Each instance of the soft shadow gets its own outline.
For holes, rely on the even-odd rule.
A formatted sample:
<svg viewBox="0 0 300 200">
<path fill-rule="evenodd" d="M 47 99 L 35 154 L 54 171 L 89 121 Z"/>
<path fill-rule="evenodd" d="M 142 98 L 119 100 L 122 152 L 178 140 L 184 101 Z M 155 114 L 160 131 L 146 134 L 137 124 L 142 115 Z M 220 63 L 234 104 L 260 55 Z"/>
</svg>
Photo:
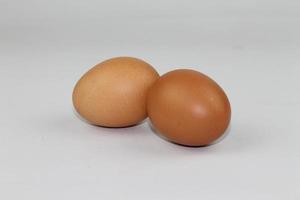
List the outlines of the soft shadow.
<svg viewBox="0 0 300 200">
<path fill-rule="evenodd" d="M 219 143 L 225 139 L 229 134 L 231 131 L 231 124 L 229 124 L 228 128 L 226 130 L 223 134 L 223 135 L 220 136 L 217 140 L 210 144 L 210 145 L 214 145 Z"/>
<path fill-rule="evenodd" d="M 89 125 L 98 127 L 108 129 L 121 129 L 128 128 L 132 127 L 137 126 L 145 122 L 146 120 L 146 119 L 136 124 L 126 126 L 116 127 L 105 126 L 99 125 L 94 124 L 88 121 L 79 115 L 77 111 L 73 108 L 72 110 L 75 116 L 80 120 L 85 123 L 89 124 Z"/>
<path fill-rule="evenodd" d="M 245 123 L 242 121 L 236 121 L 230 125 L 222 136 L 210 145 L 200 146 L 187 146 L 171 142 L 156 130 L 151 123 L 149 119 L 143 121 L 136 125 L 119 128 L 96 126 L 89 123 L 78 115 L 78 114 L 73 108 L 73 112 L 82 123 L 86 124 L 86 128 L 82 127 L 78 133 L 76 133 L 78 129 L 78 125 L 74 126 L 76 122 L 76 118 L 69 115 L 62 117 L 63 116 L 58 117 L 52 125 L 49 124 L 49 119 L 44 121 L 48 121 L 48 130 L 61 130 L 69 133 L 70 134 L 77 134 L 79 135 L 83 132 L 93 135 L 97 135 L 96 137 L 103 138 L 110 140 L 115 140 L 119 144 L 123 144 L 125 149 L 129 149 L 134 152 L 138 151 L 142 151 L 146 154 L 164 156 L 177 155 L 182 153 L 185 154 L 190 152 L 201 153 L 226 153 L 239 153 L 250 150 L 254 148 L 260 148 L 265 143 L 264 138 L 258 138 L 259 135 L 254 133 L 259 133 L 260 131 L 256 129 L 253 124 Z M 154 134 L 162 139 L 163 140 L 156 140 Z M 148 127 L 150 127 L 153 133 L 152 134 Z"/>
<path fill-rule="evenodd" d="M 166 141 L 172 144 L 174 144 L 180 147 L 183 147 L 189 149 L 207 149 L 212 146 L 219 143 L 227 137 L 231 130 L 231 125 L 229 125 L 229 126 L 226 130 L 222 136 L 212 143 L 211 144 L 195 146 L 186 145 L 178 143 L 172 141 L 167 138 L 156 129 L 153 125 L 149 119 L 147 122 L 150 128 L 155 134 L 156 135 Z"/>
</svg>

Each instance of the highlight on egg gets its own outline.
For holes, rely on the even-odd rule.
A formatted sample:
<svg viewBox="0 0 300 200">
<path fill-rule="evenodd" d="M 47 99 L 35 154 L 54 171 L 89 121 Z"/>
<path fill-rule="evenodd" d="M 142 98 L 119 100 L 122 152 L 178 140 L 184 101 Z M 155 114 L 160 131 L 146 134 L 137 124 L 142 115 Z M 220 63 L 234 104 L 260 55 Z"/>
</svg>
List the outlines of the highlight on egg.
<svg viewBox="0 0 300 200">
<path fill-rule="evenodd" d="M 146 102 L 147 92 L 154 82 L 159 78 L 159 74 L 157 72 L 151 65 L 140 59 L 129 57 L 117 57 L 99 63 L 82 76 L 75 86 L 72 97 L 74 107 L 80 116 L 90 123 L 96 125 L 107 127 L 124 127 L 134 125 L 142 121 L 147 117 Z"/>
</svg>

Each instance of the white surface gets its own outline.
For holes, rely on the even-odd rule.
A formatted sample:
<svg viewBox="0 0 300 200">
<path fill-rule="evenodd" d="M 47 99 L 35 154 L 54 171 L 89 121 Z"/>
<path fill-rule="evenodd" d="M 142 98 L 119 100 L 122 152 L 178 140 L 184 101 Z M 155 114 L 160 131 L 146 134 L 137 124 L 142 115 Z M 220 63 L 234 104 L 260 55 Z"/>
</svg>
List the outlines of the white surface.
<svg viewBox="0 0 300 200">
<path fill-rule="evenodd" d="M 35 200 L 70 199 L 113 199 L 148 200 L 152 199 L 259 200 L 300 200 L 300 130 L 299 126 L 300 114 L 300 24 L 300 1 L 232 1 L 159 1 L 42 1 L 16 1 L 0 0 L 0 199 L 10 200 L 25 199 Z M 189 148 L 173 145 L 154 135 L 146 123 L 131 128 L 119 129 L 108 129 L 91 126 L 79 120 L 72 111 L 71 94 L 74 84 L 83 73 L 95 64 L 105 59 L 120 55 L 127 55 L 141 58 L 152 64 L 162 74 L 169 70 L 181 67 L 191 68 L 204 72 L 216 80 L 226 91 L 231 101 L 233 112 L 230 133 L 221 143 L 205 148 Z"/>
</svg>

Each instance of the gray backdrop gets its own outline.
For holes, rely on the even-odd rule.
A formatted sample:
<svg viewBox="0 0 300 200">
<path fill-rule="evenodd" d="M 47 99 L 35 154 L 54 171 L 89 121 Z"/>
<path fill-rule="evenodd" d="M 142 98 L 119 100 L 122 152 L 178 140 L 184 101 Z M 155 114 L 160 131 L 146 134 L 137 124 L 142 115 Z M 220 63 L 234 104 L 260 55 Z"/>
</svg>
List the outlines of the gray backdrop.
<svg viewBox="0 0 300 200">
<path fill-rule="evenodd" d="M 155 199 L 256 200 L 300 200 L 299 186 L 300 182 L 300 130 L 299 126 L 300 116 L 300 0 L 276 0 L 212 1 L 196 0 L 174 1 L 112 0 L 108 1 L 34 0 L 0 0 L 0 199 L 14 200 L 25 199 L 35 200 L 70 199 L 111 199 L 150 200 Z M 73 86 L 83 73 L 102 60 L 122 55 L 139 57 L 152 64 L 161 74 L 176 68 L 189 68 L 201 71 L 215 79 L 226 91 L 231 101 L 233 112 L 229 135 L 219 144 L 205 148 L 189 148 L 173 145 L 157 137 L 145 123 L 135 127 L 115 130 L 94 127 L 80 121 L 73 113 L 71 99 Z"/>
</svg>

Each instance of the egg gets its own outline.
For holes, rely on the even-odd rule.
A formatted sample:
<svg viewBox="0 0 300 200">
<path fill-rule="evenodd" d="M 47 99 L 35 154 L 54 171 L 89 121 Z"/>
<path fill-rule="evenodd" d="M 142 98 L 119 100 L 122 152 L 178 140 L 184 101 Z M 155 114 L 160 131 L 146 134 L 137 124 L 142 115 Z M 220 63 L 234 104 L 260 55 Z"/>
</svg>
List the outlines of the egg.
<svg viewBox="0 0 300 200">
<path fill-rule="evenodd" d="M 207 76 L 197 71 L 185 69 L 179 69 L 167 73 L 159 78 L 150 89 L 147 98 L 147 112 L 153 126 L 161 136 L 174 143 L 187 146 L 204 146 L 212 143 L 222 136 L 230 123 L 231 113 L 231 109 L 229 101 L 224 91 L 217 83 Z"/>
<path fill-rule="evenodd" d="M 159 75 L 151 65 L 140 59 L 129 57 L 117 57 L 105 61 L 95 66 L 86 73 L 77 83 L 73 92 L 73 102 L 75 109 L 79 114 L 83 118 L 90 123 L 96 125 L 108 127 L 123 127 L 135 125 L 143 120 L 147 117 L 146 108 L 146 99 L 147 93 L 150 87 L 159 77 Z"/>
</svg>

